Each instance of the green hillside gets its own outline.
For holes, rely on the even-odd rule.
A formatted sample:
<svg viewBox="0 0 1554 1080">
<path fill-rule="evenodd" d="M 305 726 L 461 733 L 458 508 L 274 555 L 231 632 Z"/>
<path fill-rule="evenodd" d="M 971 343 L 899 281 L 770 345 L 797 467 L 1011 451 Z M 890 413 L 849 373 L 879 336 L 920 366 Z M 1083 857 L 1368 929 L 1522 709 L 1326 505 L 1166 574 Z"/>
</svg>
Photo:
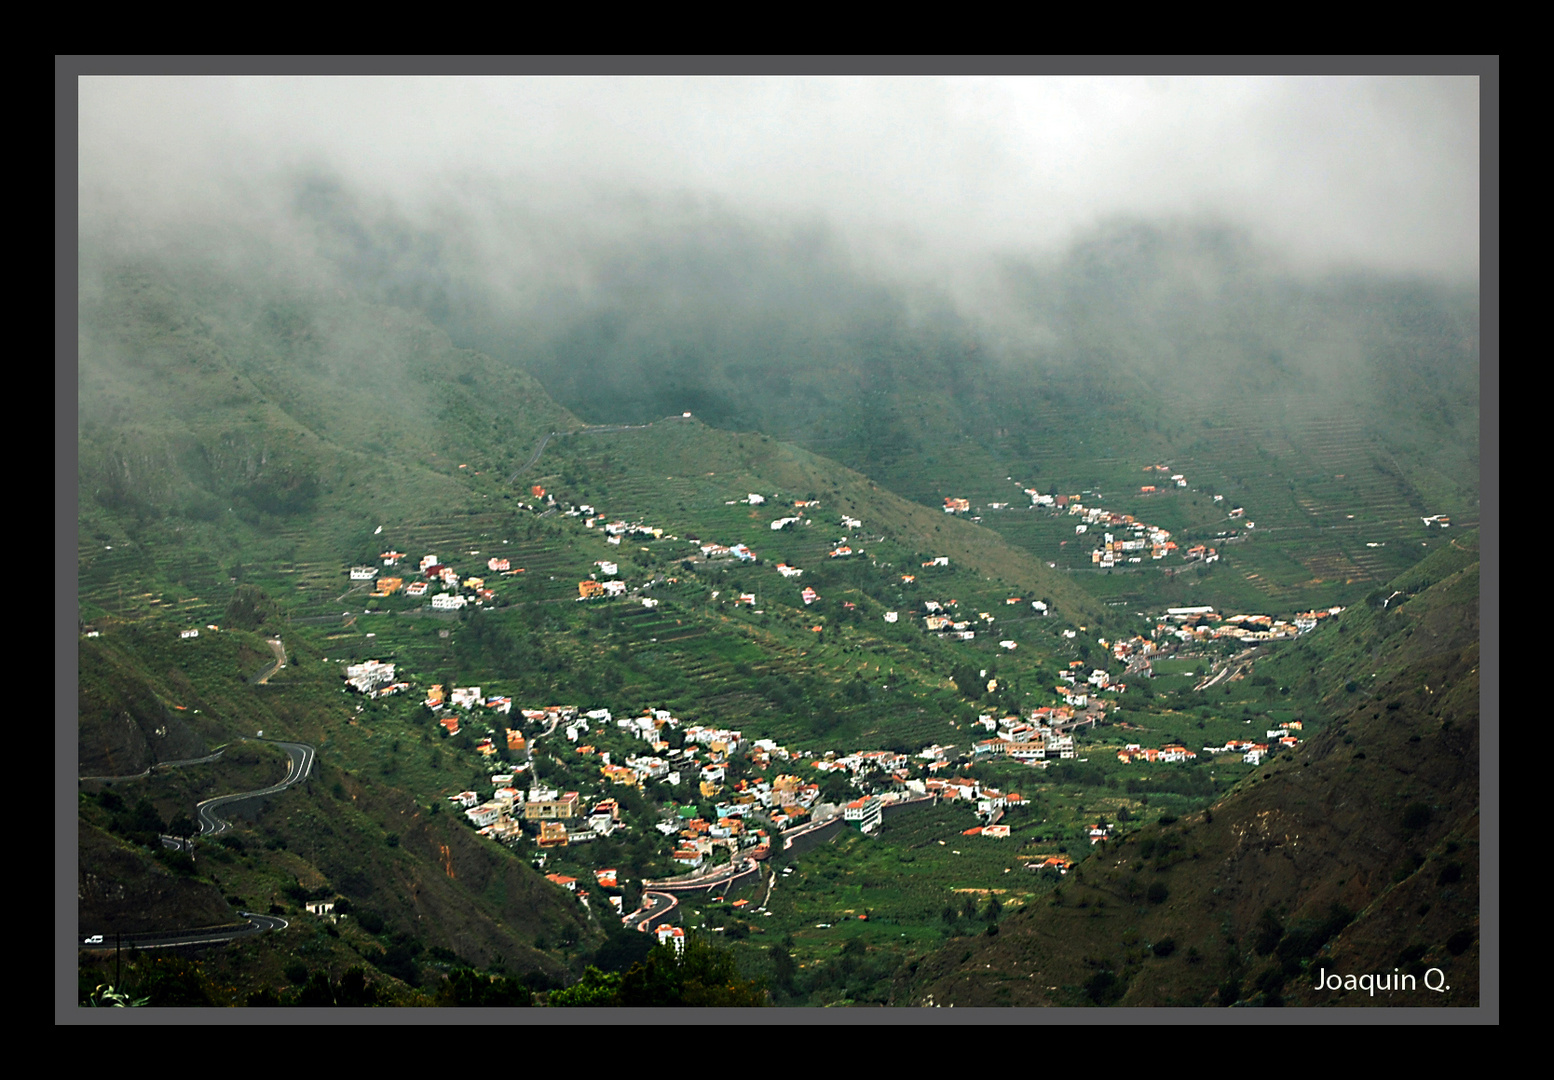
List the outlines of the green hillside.
<svg viewBox="0 0 1554 1080">
<path fill-rule="evenodd" d="M 1479 1004 L 1479 667 L 1476 545 L 1431 559 L 1394 584 L 1406 598 L 1355 609 L 1311 636 L 1296 654 L 1326 653 L 1316 671 L 1329 724 L 1294 752 L 1278 755 L 1210 808 L 1109 839 L 1072 871 L 1047 902 L 1006 919 L 998 936 L 950 943 L 902 975 L 896 1003 L 973 1005 L 1404 1006 Z M 1413 977 L 1411 988 L 1371 994 L 1366 989 L 1313 990 L 1323 973 Z M 1301 669 L 1300 656 L 1276 658 L 1264 669 L 1285 676 Z M 1422 981 L 1428 968 L 1440 968 L 1450 989 L 1433 993 Z"/>
<path fill-rule="evenodd" d="M 1092 1000 L 1228 1005 L 1225 984 L 1274 986 L 1244 943 L 1271 907 L 1284 931 L 1338 903 L 1359 914 L 1329 936 L 1331 954 L 1373 960 L 1401 934 L 1404 891 L 1476 880 L 1476 627 L 1459 620 L 1476 599 L 1475 496 L 1460 484 L 1465 457 L 1293 407 L 1275 418 L 1242 386 L 1238 405 L 1194 414 L 1187 404 L 1141 421 L 1148 399 L 1044 378 L 1033 397 L 1008 369 L 968 359 L 961 381 L 884 340 L 932 334 L 889 318 L 864 334 L 837 307 L 817 324 L 855 333 L 870 363 L 785 363 L 805 404 L 794 413 L 729 374 L 716 401 L 623 366 L 614 384 L 594 366 L 596 343 L 558 351 L 551 324 L 502 328 L 506 354 L 455 347 L 469 311 L 255 262 L 86 259 L 82 277 L 78 576 L 81 927 L 83 934 L 140 933 L 235 921 L 238 909 L 281 914 L 291 926 L 158 967 L 151 956 L 135 961 L 155 1003 L 507 1003 L 583 978 L 590 964 L 621 973 L 639 957 L 609 905 L 681 870 L 657 825 L 715 821 L 745 786 L 787 773 L 820 785 L 829 804 L 860 794 L 841 774 L 814 766 L 863 750 L 899 752 L 914 761 L 898 777 L 864 781 L 903 793 L 937 774 L 915 755 L 932 744 L 953 745 L 947 774 L 1020 795 L 1000 820 L 1011 829 L 1004 846 L 962 838 L 987 816 L 959 803 L 927 803 L 895 815 L 875 837 L 850 834 L 767 869 L 723 897 L 687 902 L 673 917 L 703 934 L 723 933 L 746 974 L 792 1005 L 956 1000 L 975 952 L 1038 939 L 1053 920 L 1087 920 L 1155 882 L 1091 858 L 1062 880 L 1027 864 L 1085 850 L 1097 815 L 1139 830 L 1119 846 L 1195 831 L 1191 849 L 1207 867 L 1228 860 L 1275 792 L 1322 852 L 1347 851 L 1350 837 L 1374 819 L 1384 838 L 1355 866 L 1332 873 L 1248 871 L 1260 884 L 1166 884 L 1154 921 L 1191 913 L 1178 932 L 1191 977 L 1157 990 L 1120 952 Z M 522 709 L 663 710 L 687 724 L 776 741 L 788 756 L 719 760 L 728 776 L 701 787 L 688 759 L 679 780 L 616 786 L 600 767 L 646 752 L 644 741 L 600 717 L 567 734 Z M 499 774 L 618 804 L 623 828 L 576 844 L 547 849 L 480 836 L 449 799 L 466 791 L 487 799 Z M 1071 514 L 1032 505 L 1024 489 L 1075 495 L 1225 556 L 1193 567 L 1178 556 L 1110 573 L 1087 566 Z M 1155 678 L 1115 653 L 1118 642 L 1142 647 L 1167 606 L 1210 603 L 1286 617 L 1315 604 L 1345 612 L 1292 642 L 1154 641 Z M 1070 754 L 1036 765 L 971 756 L 997 719 L 1063 706 L 1095 672 L 1126 688 L 1092 692 Z M 264 739 L 308 743 L 319 758 L 307 781 L 233 810 L 234 829 L 198 843 L 193 861 L 158 844 L 156 834 L 188 835 L 200 800 L 275 783 L 286 758 Z M 1254 768 L 1233 755 L 1145 769 L 1116 760 L 1131 745 L 1219 742 L 1302 720 L 1304 745 Z M 424 555 L 451 569 L 450 591 L 476 602 L 454 611 L 400 588 L 385 594 L 349 571 L 421 578 Z M 1459 887 L 1407 907 L 1455 940 L 1478 909 Z M 390 662 L 405 693 L 370 699 L 344 689 L 347 664 Z M 433 712 L 421 702 L 433 687 L 477 686 L 514 708 Z M 1137 491 L 1144 465 L 1187 471 L 1192 484 L 1150 494 Z M 1075 964 L 1092 923 L 1065 923 L 1050 963 Z M 563 368 L 581 401 L 576 416 L 545 393 Z M 1418 502 L 1424 460 L 1436 462 L 1442 502 Z M 83 992 L 104 981 L 107 960 L 83 952 Z M 1013 989 L 985 1004 L 1076 1003 Z M 1424 765 L 1400 786 L 1384 765 L 1412 753 Z M 1256 514 L 1256 532 L 1230 520 L 1216 493 Z M 1229 918 L 1238 950 L 1214 937 L 1203 911 Z M 928 630 L 935 611 L 962 624 L 966 640 Z M 614 580 L 623 595 L 579 598 L 591 582 Z M 311 915 L 309 901 L 343 902 L 343 917 Z M 880 402 L 851 415 L 859 380 Z M 950 386 L 955 408 L 930 408 L 935 386 Z M 1142 379 L 1115 345 L 1111 372 Z M 668 750 L 683 754 L 684 731 L 664 727 Z M 902 434 L 931 412 L 926 443 Z M 595 870 L 618 871 L 620 886 L 593 885 Z M 1457 515 L 1427 530 L 1416 511 Z M 1333 792 L 1362 789 L 1340 814 Z"/>
<path fill-rule="evenodd" d="M 589 270 L 575 281 L 488 279 L 477 236 L 448 241 L 402 220 L 374 218 L 341 187 L 315 179 L 299 197 L 299 206 L 345 274 L 373 295 L 420 310 L 457 340 L 531 371 L 557 400 L 590 423 L 642 423 L 686 410 L 722 429 L 766 432 L 860 471 L 888 490 L 934 507 L 946 496 L 968 497 L 987 525 L 1038 557 L 1082 576 L 1112 578 L 1084 586 L 1122 605 L 1174 593 L 1231 608 L 1341 605 L 1354 587 L 1385 581 L 1412 563 L 1430 537 L 1418 519 L 1444 513 L 1462 527 L 1478 521 L 1478 295 L 1413 279 L 1296 271 L 1231 227 L 1110 220 L 1050 258 L 1010 256 L 982 269 L 971 302 L 952 303 L 949 283 L 908 285 L 882 275 L 825 228 L 764 228 L 716 206 L 632 207 L 629 241 L 590 240 L 568 254 Z M 1023 487 L 1068 494 L 1093 491 L 1110 508 L 1149 514 L 1198 543 L 1229 529 L 1246 534 L 1210 573 L 1162 582 L 1162 566 L 1093 574 L 1059 527 L 1021 512 Z M 1141 500 L 1141 469 L 1161 462 L 1188 478 L 1190 490 Z M 1250 533 L 1225 518 L 1238 503 L 1258 528 Z"/>
</svg>

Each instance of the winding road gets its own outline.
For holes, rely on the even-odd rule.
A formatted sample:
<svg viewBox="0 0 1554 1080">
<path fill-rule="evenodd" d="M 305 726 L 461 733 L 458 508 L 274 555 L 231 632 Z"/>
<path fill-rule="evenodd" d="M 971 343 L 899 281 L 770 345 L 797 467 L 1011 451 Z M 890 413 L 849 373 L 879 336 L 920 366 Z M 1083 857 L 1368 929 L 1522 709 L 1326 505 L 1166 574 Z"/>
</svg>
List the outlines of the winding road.
<svg viewBox="0 0 1554 1080">
<path fill-rule="evenodd" d="M 543 437 L 530 458 L 509 477 L 508 482 L 513 483 L 537 463 L 551 439 L 555 437 L 580 434 L 600 434 L 645 429 L 654 425 L 651 423 L 636 425 L 608 425 L 588 426 L 568 431 L 551 431 Z M 672 416 L 663 418 L 667 421 L 683 421 L 686 416 Z"/>
<path fill-rule="evenodd" d="M 678 904 L 678 898 L 671 894 L 645 889 L 642 894 L 642 906 L 632 913 L 623 917 L 623 924 L 629 927 L 635 925 L 637 930 L 650 933 L 654 924 L 663 922 Z"/>
<path fill-rule="evenodd" d="M 283 918 L 244 911 L 238 913 L 249 921 L 247 926 L 223 928 L 207 928 L 163 934 L 129 935 L 96 935 L 82 939 L 81 949 L 96 951 L 110 950 L 125 946 L 138 950 L 227 943 L 254 934 L 287 928 L 290 922 Z"/>
<path fill-rule="evenodd" d="M 275 658 L 271 666 L 265 669 L 255 680 L 257 685 L 266 685 L 269 678 L 286 666 L 286 656 L 282 641 L 278 638 L 267 639 L 267 643 L 270 647 Z"/>
<path fill-rule="evenodd" d="M 242 740 L 269 743 L 285 750 L 289 758 L 287 776 L 277 784 L 251 791 L 214 797 L 200 802 L 196 807 L 201 837 L 218 835 L 232 826 L 216 813 L 220 807 L 245 800 L 277 793 L 306 779 L 310 774 L 316 758 L 316 748 L 306 744 L 254 738 Z M 223 943 L 255 933 L 286 928 L 289 924 L 284 918 L 247 912 L 238 912 L 249 921 L 246 927 L 196 928 L 164 934 L 137 936 L 129 943 L 140 949 Z M 123 940 L 108 940 L 109 934 L 86 936 L 80 939 L 82 949 L 109 949 L 119 947 Z M 193 840 L 163 836 L 161 840 L 164 846 L 193 853 Z M 200 761 L 214 760 L 222 751 L 218 752 Z"/>
<path fill-rule="evenodd" d="M 225 751 L 224 746 L 205 757 L 154 763 L 141 773 L 123 776 L 94 776 L 78 777 L 78 782 L 122 782 L 150 777 L 158 770 L 212 762 L 220 758 Z"/>
<path fill-rule="evenodd" d="M 200 836 L 216 835 L 230 828 L 230 823 L 216 814 L 216 810 L 223 806 L 256 797 L 277 793 L 305 779 L 311 771 L 316 755 L 315 748 L 306 744 L 283 742 L 272 740 L 253 739 L 244 741 L 258 741 L 270 743 L 287 751 L 289 762 L 287 775 L 280 783 L 265 788 L 241 793 L 219 796 L 197 803 L 197 817 L 200 827 Z"/>
</svg>

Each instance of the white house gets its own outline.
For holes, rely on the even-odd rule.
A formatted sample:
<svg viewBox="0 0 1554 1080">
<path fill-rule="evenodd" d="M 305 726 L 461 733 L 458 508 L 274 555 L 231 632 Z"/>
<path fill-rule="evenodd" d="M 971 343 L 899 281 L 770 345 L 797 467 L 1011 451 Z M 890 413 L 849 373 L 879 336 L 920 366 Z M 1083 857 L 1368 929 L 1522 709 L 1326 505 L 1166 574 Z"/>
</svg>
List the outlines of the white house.
<svg viewBox="0 0 1554 1080">
<path fill-rule="evenodd" d="M 477 828 L 492 824 L 498 819 L 503 809 L 501 805 L 495 802 L 489 802 L 466 810 L 465 815 Z"/>
<path fill-rule="evenodd" d="M 875 796 L 868 796 L 845 805 L 843 811 L 844 820 L 858 826 L 861 832 L 869 833 L 879 828 L 882 821 L 882 800 Z"/>
<path fill-rule="evenodd" d="M 682 953 L 685 946 L 685 937 L 683 929 L 666 923 L 658 926 L 655 931 L 660 945 L 672 941 L 677 954 Z"/>
</svg>

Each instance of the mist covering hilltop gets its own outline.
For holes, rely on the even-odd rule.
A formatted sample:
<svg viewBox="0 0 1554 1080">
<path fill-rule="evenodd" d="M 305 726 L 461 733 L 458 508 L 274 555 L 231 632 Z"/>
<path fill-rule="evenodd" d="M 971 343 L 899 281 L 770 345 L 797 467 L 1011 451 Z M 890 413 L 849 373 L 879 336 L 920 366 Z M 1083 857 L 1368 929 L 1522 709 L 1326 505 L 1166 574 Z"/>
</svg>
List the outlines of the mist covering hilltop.
<svg viewBox="0 0 1554 1080">
<path fill-rule="evenodd" d="M 296 792 L 261 824 L 269 854 L 228 850 L 269 887 L 369 896 L 402 950 L 560 974 L 599 944 L 597 929 L 521 861 L 510 860 L 406 793 L 395 773 L 401 748 L 337 713 L 339 688 L 325 653 L 378 648 L 338 614 L 342 573 L 400 528 L 446 551 L 511 536 L 554 574 L 535 573 L 504 604 L 405 646 L 429 681 L 497 669 L 534 694 L 646 692 L 668 659 L 630 623 L 576 612 L 571 524 L 524 504 L 541 479 L 565 500 L 651 509 L 662 526 L 703 533 L 742 522 L 717 485 L 823 494 L 827 511 L 867 518 L 870 550 L 893 558 L 953 554 L 958 589 L 987 590 L 988 605 L 1054 601 L 1042 634 L 1128 635 L 1157 606 L 1187 601 L 1353 607 L 1297 648 L 1263 661 L 1269 702 L 1293 688 L 1329 724 L 1300 754 L 1249 780 L 1206 814 L 1147 827 L 1103 859 L 1090 858 L 1049 909 L 1027 908 L 1000 933 L 917 955 L 894 979 L 895 1004 L 1256 1004 L 1302 1001 L 1292 973 L 1322 955 L 1371 966 L 1423 959 L 1477 968 L 1478 536 L 1417 535 L 1420 515 L 1480 513 L 1477 81 L 427 83 L 82 80 L 78 456 L 82 610 L 124 636 L 82 643 L 79 761 L 94 772 L 198 755 L 258 718 L 271 729 L 334 744 L 315 791 Z M 806 582 L 824 583 L 835 610 L 731 631 L 685 562 L 640 558 L 643 576 L 681 575 L 664 640 L 729 636 L 694 662 L 695 702 L 784 730 L 857 734 L 907 750 L 973 711 L 944 672 L 940 645 L 862 627 L 905 597 L 906 576 L 864 560 L 812 566 Z M 1161 514 L 1185 543 L 1212 538 L 1245 498 L 1264 528 L 1238 563 L 1095 583 L 1060 561 L 1066 522 L 943 517 L 946 494 L 1031 511 L 1018 484 Z M 144 853 L 131 857 L 96 806 L 81 851 L 95 918 L 112 908 L 114 875 L 137 882 L 135 895 L 173 895 Z M 227 627 L 203 664 L 183 670 L 161 637 L 175 595 L 178 617 Z M 1193 475 L 1178 503 L 1128 503 L 1157 462 Z M 247 681 L 283 628 L 299 663 L 261 694 Z M 639 440 L 554 439 L 585 426 L 659 423 Z M 1033 647 L 1021 663 L 1074 666 L 1090 643 Z M 931 706 L 896 730 L 891 682 Z M 323 820 L 338 832 L 309 865 L 295 849 Z M 192 887 L 185 908 L 222 909 L 215 886 Z M 1019 711 L 1032 677 L 986 705 Z M 427 762 L 458 759 L 422 732 Z M 1015 970 L 1039 954 L 1053 983 Z"/>
</svg>

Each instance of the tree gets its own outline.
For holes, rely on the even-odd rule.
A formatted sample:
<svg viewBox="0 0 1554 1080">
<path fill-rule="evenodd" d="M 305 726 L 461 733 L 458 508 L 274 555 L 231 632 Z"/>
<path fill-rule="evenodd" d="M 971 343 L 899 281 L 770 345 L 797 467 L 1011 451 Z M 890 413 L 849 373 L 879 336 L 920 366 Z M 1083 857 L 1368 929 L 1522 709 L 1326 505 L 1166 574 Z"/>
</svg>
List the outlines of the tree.
<svg viewBox="0 0 1554 1080">
<path fill-rule="evenodd" d="M 796 974 L 797 967 L 788 948 L 781 944 L 769 948 L 768 953 L 773 965 L 775 982 L 778 987 L 788 993 L 794 993 L 794 978 Z"/>
<path fill-rule="evenodd" d="M 850 781 L 844 771 L 838 770 L 827 773 L 820 785 L 822 799 L 827 802 L 839 805 L 853 800 L 853 792 Z"/>
<path fill-rule="evenodd" d="M 279 606 L 265 591 L 257 586 L 241 584 L 236 589 L 227 607 L 224 620 L 227 625 L 238 629 L 257 630 L 267 623 L 280 618 Z"/>
<path fill-rule="evenodd" d="M 616 1003 L 628 1007 L 678 1006 L 707 1007 L 754 1007 L 768 1004 L 766 990 L 759 980 L 746 980 L 739 975 L 733 953 L 697 935 L 688 935 L 682 952 L 677 953 L 671 944 L 657 946 L 642 963 L 634 965 L 622 980 Z"/>
<path fill-rule="evenodd" d="M 336 1004 L 345 1007 L 364 1007 L 378 1004 L 378 992 L 375 986 L 367 982 L 365 969 L 359 966 L 353 966 L 343 974 L 336 987 Z"/>
<path fill-rule="evenodd" d="M 616 1000 L 623 978 L 619 973 L 606 973 L 591 965 L 586 968 L 582 979 L 574 986 L 551 992 L 546 999 L 551 1007 L 605 1007 L 617 1004 Z"/>
<path fill-rule="evenodd" d="M 199 828 L 185 812 L 179 811 L 171 820 L 168 825 L 168 834 L 177 837 L 190 837 L 199 834 Z"/>
<path fill-rule="evenodd" d="M 956 665 L 952 671 L 952 679 L 962 696 L 974 700 L 980 698 L 985 692 L 986 683 L 980 674 L 980 669 L 971 663 L 962 663 Z"/>
<path fill-rule="evenodd" d="M 492 976 L 476 972 L 466 968 L 457 968 L 450 973 L 438 992 L 437 1001 L 439 1005 L 455 1007 L 528 1007 L 532 1005 L 532 994 L 530 988 L 522 982 L 506 976 Z"/>
</svg>

